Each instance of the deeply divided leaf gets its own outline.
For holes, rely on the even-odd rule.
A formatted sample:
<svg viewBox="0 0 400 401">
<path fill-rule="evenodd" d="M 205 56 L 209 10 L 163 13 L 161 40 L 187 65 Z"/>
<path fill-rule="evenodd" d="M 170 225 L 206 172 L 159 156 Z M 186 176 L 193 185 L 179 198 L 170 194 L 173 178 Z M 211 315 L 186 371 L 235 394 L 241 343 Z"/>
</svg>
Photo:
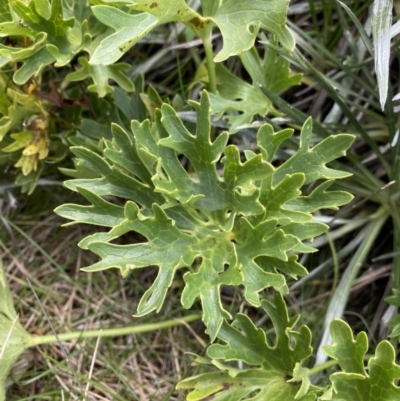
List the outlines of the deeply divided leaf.
<svg viewBox="0 0 400 401">
<path fill-rule="evenodd" d="M 212 110 L 220 116 L 225 115 L 230 124 L 230 132 L 236 132 L 241 126 L 252 122 L 254 115 L 258 115 L 263 116 L 271 112 L 276 112 L 271 102 L 260 89 L 260 85 L 273 91 L 279 93 L 288 88 L 300 84 L 301 74 L 292 74 L 289 67 L 289 62 L 282 57 L 278 56 L 272 48 L 265 46 L 264 58 L 260 59 L 258 52 L 254 47 L 247 51 L 242 53 L 240 57 L 244 67 L 252 79 L 252 85 L 229 71 L 228 69 L 221 64 L 217 64 L 216 68 L 217 82 L 217 93 L 210 94 Z"/>
<path fill-rule="evenodd" d="M 395 359 L 395 351 L 392 345 L 387 341 L 380 342 L 376 348 L 375 355 L 370 358 L 368 362 L 368 369 L 364 365 L 364 361 L 366 353 L 368 349 L 368 339 L 365 332 L 359 333 L 354 340 L 351 329 L 348 324 L 340 320 L 334 320 L 331 324 L 330 329 L 333 340 L 333 345 L 325 346 L 324 349 L 326 353 L 337 361 L 343 371 L 331 375 L 331 379 L 333 386 L 333 391 L 330 399 L 334 401 L 397 401 L 400 397 L 400 388 L 397 384 L 400 377 L 400 365 L 396 364 Z"/>
<path fill-rule="evenodd" d="M 214 344 L 209 347 L 207 353 L 211 360 L 198 358 L 198 362 L 213 364 L 218 368 L 219 372 L 204 373 L 181 381 L 177 387 L 192 390 L 188 395 L 187 400 L 215 400 L 224 401 L 233 400 L 238 401 L 250 399 L 256 401 L 272 400 L 283 401 L 291 401 L 295 399 L 308 400 L 314 400 L 316 388 L 310 384 L 305 373 L 299 380 L 300 372 L 308 370 L 301 367 L 301 363 L 311 355 L 311 331 L 304 325 L 297 331 L 293 328 L 298 318 L 289 319 L 284 301 L 279 293 L 275 293 L 273 301 L 262 300 L 262 307 L 271 318 L 275 333 L 273 342 L 266 338 L 266 334 L 263 330 L 256 327 L 246 315 L 238 314 L 231 325 L 224 323 L 218 335 L 223 344 Z M 226 363 L 230 361 L 240 361 L 245 366 L 241 369 L 235 368 Z"/>
<path fill-rule="evenodd" d="M 113 129 L 113 141 L 106 141 L 102 156 L 84 147 L 72 148 L 81 166 L 92 171 L 95 178 L 71 180 L 65 183 L 70 189 L 80 192 L 90 203 L 86 206 L 68 204 L 55 209 L 58 214 L 73 221 L 109 227 L 110 231 L 96 233 L 84 239 L 79 245 L 99 255 L 102 260 L 84 269 L 89 272 L 117 267 L 125 277 L 132 270 L 158 265 L 159 273 L 153 284 L 144 294 L 137 310 L 138 316 L 160 309 L 178 268 L 187 270 L 183 277 L 185 284 L 182 294 L 182 304 L 189 309 L 198 297 L 203 305 L 203 319 L 211 338 L 215 339 L 224 320 L 230 316 L 221 301 L 220 286 L 242 286 L 245 299 L 252 305 L 260 306 L 260 292 L 269 287 L 286 292 L 285 274 L 294 277 L 307 273 L 297 261 L 297 252 L 312 252 L 314 248 L 302 243 L 323 233 L 328 227 L 313 221 L 310 213 L 323 207 L 334 208 L 350 200 L 351 196 L 343 192 L 327 191 L 329 185 L 321 184 L 309 194 L 304 184 L 319 180 L 346 177 L 347 173 L 327 168 L 325 164 L 344 153 L 354 139 L 349 135 L 340 135 L 326 139 L 313 148 L 309 148 L 312 127 L 311 120 L 307 121 L 301 132 L 299 151 L 277 169 L 270 164 L 279 143 L 291 132 L 275 133 L 269 125 L 262 126 L 257 135 L 259 150 L 244 161 L 235 145 L 227 145 L 228 133 L 223 133 L 212 141 L 210 135 L 210 103 L 208 95 L 204 92 L 199 103 L 192 103 L 197 113 L 197 132 L 189 132 L 172 107 L 165 105 L 155 113 L 156 123 L 132 121 L 130 134 L 115 125 Z M 140 233 L 147 241 L 124 245 L 114 244 L 113 240 L 129 232 Z M 184 168 L 181 162 L 184 158 L 190 165 L 190 169 Z"/>
<path fill-rule="evenodd" d="M 241 1 L 231 0 L 223 1 L 219 0 L 211 2 L 203 0 L 203 16 L 192 8 L 183 0 L 162 0 L 158 1 L 136 0 L 124 1 L 135 12 L 131 14 L 109 5 L 113 1 L 102 1 L 103 4 L 93 7 L 93 12 L 97 19 L 115 31 L 103 40 L 94 53 L 90 61 L 93 64 L 110 64 L 116 61 L 135 44 L 142 38 L 159 25 L 171 22 L 182 22 L 199 36 L 204 39 L 208 37 L 213 26 L 217 26 L 223 36 L 223 47 L 213 61 L 220 62 L 250 49 L 254 43 L 260 27 L 274 34 L 285 48 L 293 50 L 295 42 L 292 34 L 286 25 L 287 0 L 266 1 L 262 0 L 249 0 Z"/>
</svg>

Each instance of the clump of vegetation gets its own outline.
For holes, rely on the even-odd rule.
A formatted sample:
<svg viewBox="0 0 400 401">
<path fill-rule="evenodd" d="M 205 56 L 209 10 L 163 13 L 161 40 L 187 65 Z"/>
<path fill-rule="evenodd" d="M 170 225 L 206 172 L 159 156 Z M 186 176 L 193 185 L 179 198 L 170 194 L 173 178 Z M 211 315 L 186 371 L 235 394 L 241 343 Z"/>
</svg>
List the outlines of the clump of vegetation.
<svg viewBox="0 0 400 401">
<path fill-rule="evenodd" d="M 0 114 L 0 160 L 5 172 L 0 194 L 6 232 L 2 239 L 3 256 L 12 287 L 33 300 L 24 303 L 21 295 L 18 316 L 13 306 L 6 276 L 0 267 L 0 400 L 4 398 L 9 374 L 16 382 L 33 370 L 42 377 L 38 362 L 17 370 L 17 360 L 38 345 L 53 344 L 52 354 L 44 354 L 50 373 L 63 383 L 61 393 L 50 383 L 36 382 L 35 393 L 81 400 L 99 396 L 115 399 L 260 400 L 396 400 L 399 396 L 400 365 L 395 362 L 400 323 L 397 313 L 400 289 L 398 191 L 398 128 L 395 84 L 391 83 L 390 46 L 398 25 L 392 25 L 392 3 L 379 1 L 357 4 L 274 1 L 100 1 L 85 2 L 56 0 L 0 1 Z M 158 382 L 158 353 L 138 363 L 134 349 L 141 353 L 136 334 L 159 329 L 180 330 L 168 339 L 175 374 L 153 390 L 143 384 Z M 60 217 L 71 220 L 68 231 L 56 229 L 58 218 L 44 237 L 50 247 L 70 232 L 71 237 L 49 253 L 34 240 L 35 231 L 28 234 L 19 227 L 53 207 Z M 61 326 L 43 323 L 36 329 L 21 325 L 32 312 L 28 303 L 40 304 L 46 318 L 62 287 L 73 289 L 66 292 Z M 110 342 L 101 349 L 109 356 L 95 365 L 101 337 L 116 337 L 137 371 L 136 386 L 120 371 L 116 348 Z M 70 362 L 79 356 L 63 340 L 98 338 L 91 363 L 88 359 L 85 375 Z M 31 277 L 28 286 L 14 277 L 9 266 L 21 266 L 29 260 L 41 260 L 42 266 L 20 270 Z M 102 329 L 77 324 L 90 310 Z M 27 259 L 14 235 L 33 247 L 35 257 Z M 20 187 L 19 211 L 13 212 L 12 188 Z M 360 298 L 368 285 L 372 296 L 360 307 L 351 293 Z M 177 350 L 197 352 L 180 366 Z M 17 385 L 9 387 L 12 400 L 23 396 Z M 115 292 L 122 302 L 109 303 L 108 291 Z M 57 188 L 54 202 L 47 196 L 50 184 Z M 205 327 L 190 328 L 187 323 L 201 319 Z M 141 324 L 128 324 L 131 309 Z M 40 272 L 43 265 L 52 274 L 43 278 Z M 154 311 L 166 316 L 156 323 Z M 103 302 L 113 306 L 99 313 Z M 77 236 L 83 253 L 75 248 Z M 120 277 L 108 269 L 120 269 Z M 106 290 L 99 284 L 106 277 Z M 81 228 L 80 222 L 96 228 Z M 69 377 L 67 386 L 60 377 Z"/>
</svg>

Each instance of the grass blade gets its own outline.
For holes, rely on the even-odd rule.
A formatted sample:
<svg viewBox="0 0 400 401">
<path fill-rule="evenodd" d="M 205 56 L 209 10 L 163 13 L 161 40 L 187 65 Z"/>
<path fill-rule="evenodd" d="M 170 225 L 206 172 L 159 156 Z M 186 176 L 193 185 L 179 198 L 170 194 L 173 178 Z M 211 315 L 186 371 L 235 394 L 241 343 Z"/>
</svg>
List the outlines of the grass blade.
<svg viewBox="0 0 400 401">
<path fill-rule="evenodd" d="M 392 15 L 393 0 L 375 0 L 373 7 L 373 17 L 372 21 L 373 41 L 375 52 L 374 59 L 375 57 L 375 66 L 379 90 L 380 102 L 383 110 L 386 102 L 388 90 L 389 70 L 390 46 Z"/>
<path fill-rule="evenodd" d="M 345 309 L 351 288 L 364 261 L 368 255 L 383 225 L 389 216 L 383 207 L 376 212 L 376 218 L 369 223 L 365 230 L 365 236 L 363 241 L 358 248 L 350 262 L 341 280 L 332 297 L 325 315 L 324 324 L 324 329 L 322 337 L 316 356 L 316 366 L 326 361 L 328 356 L 325 353 L 322 348 L 325 345 L 329 344 L 331 340 L 329 329 L 330 322 L 334 319 L 341 318 Z"/>
<path fill-rule="evenodd" d="M 372 56 L 373 54 L 373 47 L 371 42 L 369 36 L 364 27 L 356 16 L 348 6 L 340 1 L 338 1 L 339 5 L 344 9 L 349 16 L 356 27 L 365 46 L 368 51 Z"/>
</svg>

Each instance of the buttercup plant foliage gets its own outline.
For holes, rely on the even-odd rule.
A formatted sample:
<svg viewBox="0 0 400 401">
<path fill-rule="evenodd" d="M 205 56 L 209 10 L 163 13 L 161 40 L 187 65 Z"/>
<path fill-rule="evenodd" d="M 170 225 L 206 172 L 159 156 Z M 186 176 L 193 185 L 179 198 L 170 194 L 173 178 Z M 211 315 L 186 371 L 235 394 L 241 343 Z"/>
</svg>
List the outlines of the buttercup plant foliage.
<svg viewBox="0 0 400 401">
<path fill-rule="evenodd" d="M 299 400 L 397 400 L 399 390 L 394 381 L 399 378 L 400 366 L 395 363 L 393 346 L 383 341 L 368 362 L 368 370 L 363 366 L 368 345 L 365 333 L 360 333 L 354 341 L 349 326 L 340 320 L 332 322 L 331 331 L 334 343 L 324 349 L 337 362 L 343 371 L 331 375 L 332 386 L 320 387 L 310 384 L 311 371 L 304 366 L 312 351 L 310 330 L 305 326 L 295 329 L 298 317 L 290 318 L 282 294 L 287 292 L 285 275 L 296 277 L 308 273 L 297 261 L 297 254 L 314 251 L 308 241 L 326 231 L 326 225 L 312 221 L 312 214 L 317 210 L 329 208 L 335 209 L 351 200 L 351 195 L 342 191 L 328 191 L 334 180 L 347 177 L 349 173 L 329 168 L 325 164 L 343 155 L 353 141 L 353 136 L 345 134 L 330 136 L 311 148 L 312 122 L 309 118 L 302 128 L 298 150 L 286 162 L 275 168 L 271 163 L 279 146 L 294 133 L 289 128 L 275 133 L 270 124 L 262 125 L 257 134 L 257 152 L 247 151 L 242 162 L 237 147 L 227 144 L 228 136 L 225 132 L 211 142 L 210 135 L 210 103 L 208 93 L 202 92 L 200 103 L 191 102 L 197 113 L 197 127 L 195 132 L 189 132 L 171 106 L 165 104 L 155 112 L 155 123 L 132 121 L 130 133 L 117 125 L 113 125 L 113 141 L 105 140 L 102 155 L 81 146 L 72 149 L 78 159 L 78 166 L 91 170 L 98 178 L 69 180 L 64 184 L 82 195 L 91 203 L 86 206 L 67 204 L 55 209 L 58 214 L 71 220 L 110 228 L 108 232 L 95 233 L 83 239 L 79 245 L 99 255 L 100 261 L 83 269 L 90 272 L 117 267 L 124 277 L 132 270 L 156 265 L 159 269 L 157 278 L 141 299 L 136 316 L 160 310 L 177 269 L 185 269 L 181 303 L 189 309 L 198 297 L 202 301 L 203 320 L 212 341 L 219 339 L 223 344 L 212 344 L 207 351 L 208 358 L 196 357 L 194 362 L 200 365 L 213 365 L 219 372 L 203 373 L 181 381 L 177 388 L 190 389 L 187 400 L 245 400 L 250 396 L 255 400 L 275 399 L 280 401 Z M 233 321 L 221 302 L 220 285 L 243 286 L 243 296 L 249 304 L 263 308 L 273 322 L 276 338 L 273 346 L 262 330 L 257 328 L 246 315 L 237 314 Z M 112 244 L 113 240 L 130 231 L 141 233 L 147 242 L 122 245 Z M 179 156 L 186 156 L 194 170 L 190 173 L 181 166 Z M 272 286 L 273 300 L 260 299 L 260 292 Z M 123 207 L 112 202 L 112 196 L 127 200 Z M 306 185 L 316 181 L 318 185 L 308 194 Z M 245 366 L 240 369 L 231 365 L 231 361 L 239 361 Z"/>
<path fill-rule="evenodd" d="M 208 354 L 211 359 L 196 357 L 196 364 L 214 364 L 221 372 L 204 373 L 184 380 L 179 383 L 178 387 L 194 389 L 188 396 L 187 400 L 202 400 L 213 395 L 219 400 L 239 400 L 246 399 L 251 393 L 258 393 L 251 399 L 259 401 L 270 399 L 286 401 L 297 399 L 313 400 L 315 392 L 319 389 L 305 380 L 302 382 L 296 378 L 296 383 L 290 380 L 294 370 L 298 364 L 297 370 L 308 370 L 300 367 L 300 362 L 309 357 L 311 353 L 311 332 L 306 326 L 302 326 L 298 332 L 292 329 L 298 319 L 289 319 L 284 301 L 279 293 L 275 292 L 273 301 L 261 300 L 262 307 L 271 318 L 276 331 L 276 340 L 273 346 L 267 341 L 265 333 L 261 329 L 257 329 L 247 316 L 239 314 L 231 325 L 224 323 L 218 336 L 225 345 L 214 344 L 209 347 Z M 228 365 L 223 361 L 241 361 L 253 367 L 249 369 L 238 369 Z M 290 341 L 294 341 L 295 346 L 290 346 Z"/>
<path fill-rule="evenodd" d="M 258 128 L 255 147 L 241 153 L 237 147 L 229 144 L 229 133 L 211 134 L 210 115 L 226 116 L 229 132 L 234 134 L 253 121 L 255 115 L 278 114 L 265 92 L 278 93 L 300 82 L 301 74 L 292 74 L 289 61 L 274 50 L 280 46 L 287 52 L 295 49 L 294 37 L 286 25 L 287 0 L 200 0 L 200 9 L 195 2 L 180 0 L 91 0 L 91 8 L 86 1 L 40 0 L 0 0 L 0 37 L 5 39 L 0 45 L 0 67 L 10 67 L 7 73 L 0 73 L 0 136 L 2 152 L 13 156 L 20 151 L 15 166 L 20 167 L 24 179 L 18 182 L 31 192 L 52 146 L 51 131 L 75 144 L 71 149 L 76 157 L 76 171 L 68 170 L 76 178 L 65 183 L 68 188 L 79 193 L 88 201 L 88 205 L 66 204 L 56 208 L 56 213 L 73 222 L 67 224 L 83 223 L 109 228 L 108 232 L 95 232 L 82 240 L 78 246 L 99 255 L 100 261 L 83 269 L 89 272 L 117 268 L 124 277 L 134 270 L 158 266 L 158 275 L 139 301 L 135 316 L 142 316 L 162 309 L 167 292 L 173 281 L 182 282 L 181 303 L 187 310 L 200 299 L 203 311 L 202 318 L 211 341 L 205 357 L 194 356 L 195 363 L 209 370 L 181 381 L 177 387 L 188 391 L 187 400 L 210 401 L 273 400 L 398 401 L 400 366 L 395 363 L 395 350 L 386 340 L 378 345 L 374 356 L 367 358 L 368 343 L 366 333 L 360 333 L 354 338 L 349 325 L 336 319 L 330 324 L 333 344 L 323 348 L 339 367 L 325 387 L 314 386 L 309 378 L 317 371 L 307 368 L 312 352 L 312 335 L 307 325 L 296 326 L 299 316 L 290 316 L 283 296 L 288 292 L 286 277 L 296 278 L 308 274 L 297 255 L 314 252 L 311 241 L 329 228 L 314 220 L 313 214 L 322 209 L 336 209 L 352 200 L 350 193 L 329 189 L 335 180 L 347 178 L 350 174 L 326 166 L 344 155 L 355 137 L 345 134 L 330 136 L 311 147 L 312 121 L 307 119 L 301 129 L 298 149 L 282 164 L 273 166 L 276 151 L 294 134 L 292 129 L 275 130 L 267 123 Z M 145 93 L 130 80 L 130 64 L 118 61 L 138 42 L 160 25 L 180 22 L 202 41 L 206 60 L 199 66 L 208 72 L 199 79 L 210 91 L 203 91 L 198 102 L 190 102 L 197 114 L 196 130 L 189 129 L 169 104 L 163 104 L 157 92 L 151 88 Z M 1 401 L 6 377 L 22 350 L 34 344 L 17 320 L 4 274 L 0 278 L 0 383 Z M 231 315 L 221 300 L 221 286 L 235 287 L 249 305 L 263 310 L 272 322 L 273 336 L 259 328 L 244 314 Z M 66 99 L 55 89 L 50 93 L 41 91 L 42 77 L 53 69 L 60 74 L 63 87 L 73 93 L 80 83 L 92 97 L 78 91 L 82 98 Z M 139 90 L 151 120 L 137 121 L 128 94 Z M 224 61 L 236 55 L 251 79 L 251 84 L 235 76 Z M 82 117 L 82 108 L 96 102 L 108 117 L 102 122 Z M 262 61 L 254 44 L 260 29 L 269 33 Z M 129 232 L 138 233 L 146 239 L 142 242 L 120 245 L 114 242 Z M 215 55 L 210 38 L 213 31 L 222 34 L 222 47 Z M 61 135 L 55 120 L 70 124 Z M 388 302 L 399 306 L 397 290 Z M 61 114 L 72 104 L 75 108 L 71 113 Z M 68 130 L 80 130 L 75 137 L 69 136 Z M 181 159 L 188 161 L 189 169 L 182 166 Z M 130 130 L 125 122 L 132 120 Z"/>
<path fill-rule="evenodd" d="M 79 192 L 90 202 L 90 206 L 66 205 L 56 208 L 56 213 L 71 220 L 110 227 L 110 232 L 94 234 L 84 239 L 80 244 L 82 248 L 89 249 L 101 257 L 101 261 L 84 269 L 89 272 L 118 267 L 124 277 L 133 269 L 154 265 L 160 267 L 155 283 L 144 294 L 138 307 L 137 316 L 161 309 L 166 293 L 177 269 L 190 268 L 183 276 L 185 284 L 181 299 L 184 307 L 190 308 L 198 296 L 202 300 L 203 318 L 212 341 L 216 337 L 224 319 L 232 318 L 220 302 L 220 285 L 244 286 L 244 297 L 251 305 L 260 306 L 259 292 L 270 286 L 287 293 L 284 274 L 294 277 L 306 274 L 306 270 L 297 261 L 296 253 L 315 251 L 310 245 L 302 243 L 326 231 L 326 225 L 312 221 L 312 212 L 324 207 L 334 208 L 348 202 L 352 197 L 347 193 L 326 191 L 326 185 L 321 184 L 308 196 L 300 192 L 303 186 L 317 180 L 343 178 L 349 173 L 326 168 L 325 163 L 343 155 L 353 140 L 352 136 L 344 134 L 328 138 L 313 148 L 309 148 L 312 131 L 311 119 L 307 121 L 302 130 L 298 152 L 276 169 L 270 163 L 279 144 L 294 132 L 289 129 L 274 133 L 270 125 L 265 125 L 258 130 L 257 139 L 260 153 L 247 152 L 245 161 L 241 162 L 239 152 L 235 146 L 227 145 L 228 133 L 221 134 L 213 143 L 210 139 L 209 98 L 207 92 L 202 93 L 200 104 L 192 103 L 197 112 L 197 128 L 195 134 L 188 132 L 170 105 L 164 105 L 157 114 L 155 125 L 132 121 L 132 136 L 115 124 L 113 128 L 114 141 L 106 141 L 102 156 L 82 147 L 71 148 L 82 164 L 97 174 L 98 178 L 86 180 L 73 180 L 65 182 L 69 188 Z M 129 245 L 115 245 L 110 242 L 129 231 L 137 232 L 146 237 L 149 242 Z M 108 194 L 127 199 L 125 207 L 116 205 L 104 199 Z M 179 155 L 187 157 L 194 169 L 192 177 L 181 165 Z M 220 177 L 216 169 L 219 161 L 224 168 Z"/>
<path fill-rule="evenodd" d="M 276 1 L 252 0 L 246 0 L 239 2 L 232 0 L 223 1 L 201 0 L 203 15 L 199 14 L 183 0 L 166 1 L 128 0 L 123 2 L 132 10 L 141 12 L 137 14 L 130 14 L 109 5 L 121 3 L 120 1 L 96 1 L 100 5 L 92 8 L 97 19 L 114 30 L 114 34 L 104 39 L 94 53 L 91 59 L 91 64 L 110 64 L 116 61 L 137 42 L 158 25 L 180 21 L 196 32 L 199 37 L 207 40 L 213 26 L 216 25 L 222 34 L 224 44 L 222 49 L 214 58 L 215 62 L 223 61 L 232 56 L 237 55 L 252 47 L 260 27 L 276 35 L 285 48 L 293 50 L 295 44 L 293 35 L 286 25 L 286 16 L 288 1 L 284 0 Z"/>
<path fill-rule="evenodd" d="M 158 26 L 173 22 L 181 22 L 201 39 L 204 45 L 208 75 L 208 84 L 212 92 L 216 92 L 217 79 L 214 62 L 221 62 L 232 56 L 248 51 L 253 46 L 259 30 L 263 29 L 273 34 L 277 41 L 288 50 L 294 50 L 294 37 L 286 25 L 287 0 L 266 1 L 262 0 L 228 1 L 201 0 L 201 11 L 183 0 L 137 1 L 130 0 L 118 1 L 93 0 L 91 8 L 88 1 L 38 0 L 0 0 L 0 67 L 9 72 L 0 74 L 0 87 L 5 88 L 0 98 L 0 154 L 5 161 L 12 160 L 20 172 L 16 181 L 26 193 L 32 192 L 41 173 L 44 162 L 55 163 L 66 157 L 65 137 L 70 137 L 76 133 L 72 127 L 78 127 L 83 132 L 83 121 L 71 121 L 71 115 L 77 116 L 83 112 L 68 113 L 68 109 L 73 103 L 76 109 L 88 103 L 85 93 L 81 99 L 63 99 L 63 94 L 55 90 L 50 93 L 43 92 L 41 88 L 43 74 L 58 68 L 58 74 L 65 76 L 67 95 L 82 90 L 78 84 L 88 80 L 87 91 L 96 93 L 101 99 L 115 91 L 109 80 L 113 81 L 126 92 L 134 91 L 134 85 L 126 74 L 130 64 L 116 62 L 134 45 Z M 258 93 L 258 97 L 251 96 L 254 105 L 260 99 L 262 105 L 236 123 L 249 123 L 251 115 L 270 111 L 271 105 L 268 99 Z M 222 97 L 216 97 L 215 107 L 222 114 L 228 111 L 241 109 L 240 102 L 225 100 L 226 93 L 222 93 Z M 214 58 L 211 42 L 212 29 L 218 29 L 222 36 L 224 44 L 222 49 Z M 40 130 L 32 121 L 42 121 Z M 52 107 L 43 104 L 43 99 L 49 100 Z M 288 77 L 286 87 L 293 81 Z M 59 126 L 62 121 L 72 123 Z M 54 114 L 54 105 L 59 108 Z M 218 79 L 223 79 L 223 71 Z M 75 65 L 76 58 L 80 66 Z"/>
<path fill-rule="evenodd" d="M 334 344 L 324 347 L 326 353 L 338 363 L 342 371 L 331 374 L 330 378 L 331 384 L 325 388 L 312 385 L 310 379 L 311 371 L 301 365 L 302 361 L 309 357 L 312 350 L 310 346 L 311 334 L 307 326 L 301 326 L 299 331 L 292 330 L 298 318 L 288 319 L 286 308 L 281 296 L 275 293 L 273 302 L 262 300 L 262 307 L 272 319 L 276 334 L 276 340 L 273 348 L 266 340 L 265 332 L 256 328 L 247 316 L 239 314 L 231 325 L 224 323 L 218 336 L 225 345 L 213 344 L 207 349 L 207 355 L 212 359 L 197 357 L 195 363 L 201 365 L 214 365 L 220 372 L 205 373 L 182 380 L 177 388 L 192 389 L 187 398 L 190 401 L 206 401 L 210 399 L 221 401 L 233 400 L 238 401 L 247 399 L 253 393 L 251 400 L 260 401 L 268 399 L 283 401 L 290 401 L 294 400 L 309 401 L 319 400 L 324 401 L 394 401 L 399 399 L 400 389 L 395 383 L 400 377 L 400 366 L 395 363 L 395 352 L 393 346 L 387 341 L 383 341 L 377 346 L 375 355 L 368 359 L 368 367 L 364 362 L 369 340 L 365 332 L 359 333 L 355 339 L 348 324 L 340 320 L 335 320 L 329 325 Z M 220 361 L 242 361 L 253 368 L 238 369 Z M 294 346 L 289 345 L 291 339 Z"/>
</svg>

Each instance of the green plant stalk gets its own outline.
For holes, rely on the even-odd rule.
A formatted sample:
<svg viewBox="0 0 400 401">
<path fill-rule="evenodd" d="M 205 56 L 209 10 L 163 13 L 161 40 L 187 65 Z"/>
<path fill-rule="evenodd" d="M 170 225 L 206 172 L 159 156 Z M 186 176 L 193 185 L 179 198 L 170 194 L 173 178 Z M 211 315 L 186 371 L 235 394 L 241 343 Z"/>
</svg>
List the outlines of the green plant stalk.
<svg viewBox="0 0 400 401">
<path fill-rule="evenodd" d="M 212 36 L 212 31 L 211 26 L 201 38 L 204 47 L 206 58 L 206 63 L 208 72 L 209 80 L 209 88 L 208 88 L 211 93 L 216 93 L 216 75 L 214 59 L 214 55 L 212 45 L 211 34 Z"/>
<path fill-rule="evenodd" d="M 39 345 L 53 343 L 60 341 L 67 341 L 81 339 L 104 337 L 112 337 L 149 332 L 181 325 L 182 324 L 198 320 L 202 317 L 196 314 L 192 314 L 181 318 L 172 319 L 162 322 L 132 326 L 107 329 L 100 329 L 84 331 L 77 331 L 59 334 L 55 335 L 31 336 L 30 341 L 26 344 L 27 348 Z"/>
<path fill-rule="evenodd" d="M 314 367 L 309 370 L 308 375 L 310 377 L 326 370 L 334 366 L 340 365 L 339 364 L 339 363 L 336 359 L 332 359 L 330 360 L 325 362 L 318 365 Z M 363 359 L 368 362 L 371 357 L 372 359 L 373 355 L 368 354 L 366 355 L 365 355 Z"/>
</svg>

